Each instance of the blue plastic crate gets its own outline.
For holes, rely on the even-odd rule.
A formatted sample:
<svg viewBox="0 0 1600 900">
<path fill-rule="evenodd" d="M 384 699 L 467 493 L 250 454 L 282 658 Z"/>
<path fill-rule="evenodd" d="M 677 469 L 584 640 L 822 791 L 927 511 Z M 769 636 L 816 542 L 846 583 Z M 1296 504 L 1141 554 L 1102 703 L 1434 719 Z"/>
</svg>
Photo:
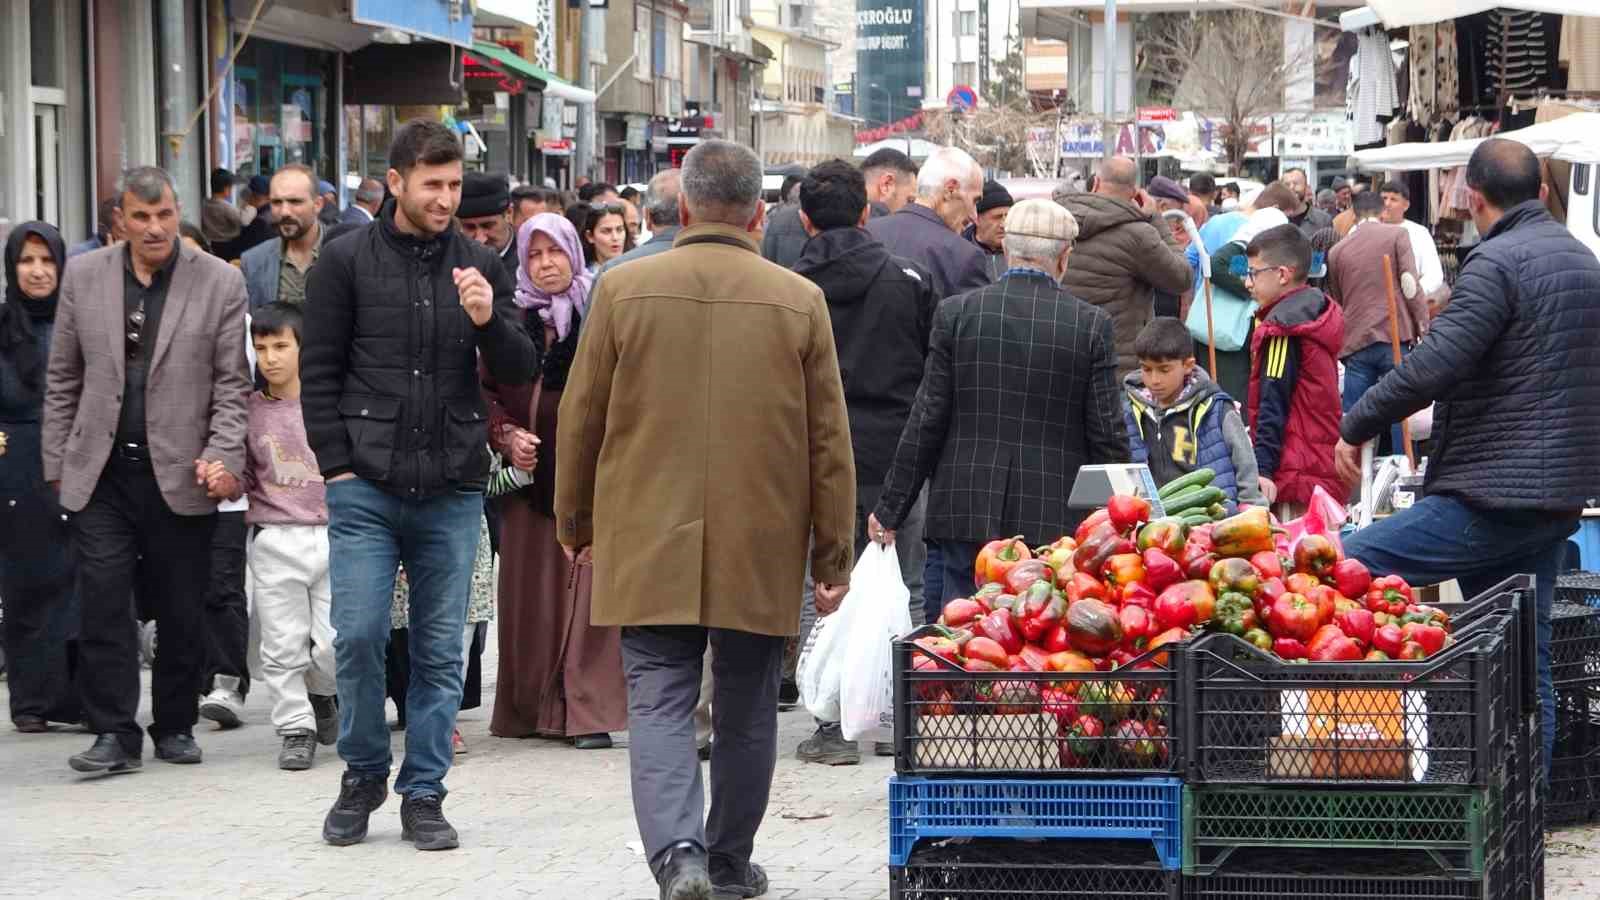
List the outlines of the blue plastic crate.
<svg viewBox="0 0 1600 900">
<path fill-rule="evenodd" d="M 1165 870 L 1173 871 L 1182 868 L 1182 782 L 1174 777 L 1133 780 L 1080 780 L 936 779 L 894 776 L 889 785 L 890 866 L 905 866 L 915 845 L 920 839 L 956 837 L 1150 839 Z"/>
</svg>

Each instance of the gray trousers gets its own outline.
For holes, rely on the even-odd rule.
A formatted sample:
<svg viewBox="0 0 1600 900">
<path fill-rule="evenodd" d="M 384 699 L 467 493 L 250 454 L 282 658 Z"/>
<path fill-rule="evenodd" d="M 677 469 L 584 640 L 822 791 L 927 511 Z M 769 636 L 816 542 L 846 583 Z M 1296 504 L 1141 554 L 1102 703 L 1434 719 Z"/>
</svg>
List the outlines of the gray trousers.
<svg viewBox="0 0 1600 900">
<path fill-rule="evenodd" d="M 691 841 L 708 850 L 713 877 L 743 878 L 766 810 L 776 761 L 777 701 L 785 638 L 697 626 L 623 627 L 622 652 L 628 691 L 630 777 L 636 821 L 652 871 L 657 873 L 663 852 L 676 842 Z M 713 652 L 712 755 L 710 765 L 711 801 L 707 817 L 701 770 L 696 749 L 694 712 L 700 693 L 703 661 L 708 642 Z"/>
</svg>

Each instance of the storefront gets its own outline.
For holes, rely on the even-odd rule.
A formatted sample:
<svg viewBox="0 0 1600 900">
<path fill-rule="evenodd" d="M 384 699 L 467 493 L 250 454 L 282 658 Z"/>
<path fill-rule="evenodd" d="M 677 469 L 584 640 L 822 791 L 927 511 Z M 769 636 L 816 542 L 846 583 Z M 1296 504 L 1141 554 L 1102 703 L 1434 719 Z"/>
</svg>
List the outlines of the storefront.
<svg viewBox="0 0 1600 900">
<path fill-rule="evenodd" d="M 59 225 L 69 242 L 83 239 L 92 225 L 88 148 L 88 107 L 84 91 L 86 11 L 82 3 L 53 0 L 0 0 L 0 87 L 0 233 L 11 223 L 37 219 Z"/>
<path fill-rule="evenodd" d="M 232 77 L 232 153 L 234 170 L 241 175 L 270 174 L 290 164 L 305 164 L 330 181 L 337 176 L 335 103 L 329 88 L 336 84 L 337 54 L 268 40 L 249 39 L 238 54 Z"/>
</svg>

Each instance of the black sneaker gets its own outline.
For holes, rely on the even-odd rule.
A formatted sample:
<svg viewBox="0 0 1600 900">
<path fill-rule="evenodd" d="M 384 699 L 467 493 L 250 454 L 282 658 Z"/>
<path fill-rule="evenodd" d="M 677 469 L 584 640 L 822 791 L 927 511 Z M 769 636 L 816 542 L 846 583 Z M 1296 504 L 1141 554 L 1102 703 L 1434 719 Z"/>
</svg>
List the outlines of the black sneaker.
<svg viewBox="0 0 1600 900">
<path fill-rule="evenodd" d="M 347 771 L 342 777 L 340 795 L 324 820 L 323 837 L 326 842 L 338 846 L 352 845 L 365 839 L 368 829 L 368 817 L 386 801 L 388 791 L 386 779 L 359 775 Z"/>
<path fill-rule="evenodd" d="M 90 749 L 69 758 L 69 766 L 76 771 L 86 773 L 104 772 L 110 774 L 116 774 L 138 770 L 143 767 L 140 756 L 128 754 L 114 734 L 100 734 Z"/>
<path fill-rule="evenodd" d="M 704 850 L 691 842 L 684 841 L 675 844 L 666 851 L 659 870 L 660 900 L 711 900 L 713 888 L 708 869 L 708 857 Z"/>
<path fill-rule="evenodd" d="M 453 849 L 459 846 L 458 834 L 442 814 L 442 799 L 433 794 L 404 797 L 401 804 L 402 840 L 412 841 L 418 850 L 428 851 Z"/>
<path fill-rule="evenodd" d="M 780 688 L 778 698 L 778 708 L 780 712 L 790 711 L 798 705 L 800 698 L 797 682 L 791 678 L 784 678 L 780 683 Z"/>
<path fill-rule="evenodd" d="M 284 770 L 297 771 L 310 769 L 314 761 L 317 743 L 316 735 L 309 730 L 284 734 L 277 767 Z"/>
<path fill-rule="evenodd" d="M 338 738 L 339 724 L 336 696 L 328 695 L 309 694 L 309 700 L 315 717 L 317 741 L 323 745 L 333 745 Z"/>
<path fill-rule="evenodd" d="M 750 863 L 746 865 L 743 877 L 725 877 L 720 874 L 713 879 L 713 900 L 744 900 L 763 896 L 768 892 L 769 880 L 763 868 L 756 864 Z"/>
<path fill-rule="evenodd" d="M 813 736 L 804 741 L 797 747 L 796 758 L 804 762 L 832 765 L 855 765 L 860 763 L 859 748 L 855 742 L 845 740 L 842 736 L 840 723 L 821 723 Z"/>
<path fill-rule="evenodd" d="M 155 740 L 155 758 L 174 764 L 198 764 L 202 762 L 202 752 L 192 735 L 179 733 L 163 736 Z"/>
</svg>

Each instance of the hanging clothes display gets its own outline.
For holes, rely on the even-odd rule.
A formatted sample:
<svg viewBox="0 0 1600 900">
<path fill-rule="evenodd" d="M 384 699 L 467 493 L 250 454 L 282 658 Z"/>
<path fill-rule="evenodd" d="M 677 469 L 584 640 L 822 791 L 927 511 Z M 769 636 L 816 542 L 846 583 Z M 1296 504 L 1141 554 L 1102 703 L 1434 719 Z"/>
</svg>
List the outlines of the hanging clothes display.
<svg viewBox="0 0 1600 900">
<path fill-rule="evenodd" d="M 1567 71 L 1567 90 L 1571 92 L 1600 92 L 1600 17 L 1588 16 L 1564 16 L 1560 35 L 1559 56 L 1560 63 Z"/>
<path fill-rule="evenodd" d="M 1459 110 L 1459 63 L 1455 22 L 1447 21 L 1442 23 L 1412 26 L 1409 31 L 1410 92 L 1407 110 L 1411 117 L 1420 123 L 1430 123 L 1441 117 L 1454 117 Z"/>
<path fill-rule="evenodd" d="M 1536 12 L 1501 9 L 1488 12 L 1489 22 L 1486 37 L 1488 51 L 1488 73 L 1490 82 L 1498 88 L 1514 93 L 1526 93 L 1545 85 L 1549 79 L 1548 40 L 1544 16 Z"/>
<path fill-rule="evenodd" d="M 1357 55 L 1355 59 L 1356 75 L 1350 111 L 1355 127 L 1354 143 L 1358 146 L 1383 141 L 1385 136 L 1384 122 L 1393 116 L 1398 105 L 1395 66 L 1386 31 L 1374 27 L 1363 30 L 1360 34 Z"/>
</svg>

